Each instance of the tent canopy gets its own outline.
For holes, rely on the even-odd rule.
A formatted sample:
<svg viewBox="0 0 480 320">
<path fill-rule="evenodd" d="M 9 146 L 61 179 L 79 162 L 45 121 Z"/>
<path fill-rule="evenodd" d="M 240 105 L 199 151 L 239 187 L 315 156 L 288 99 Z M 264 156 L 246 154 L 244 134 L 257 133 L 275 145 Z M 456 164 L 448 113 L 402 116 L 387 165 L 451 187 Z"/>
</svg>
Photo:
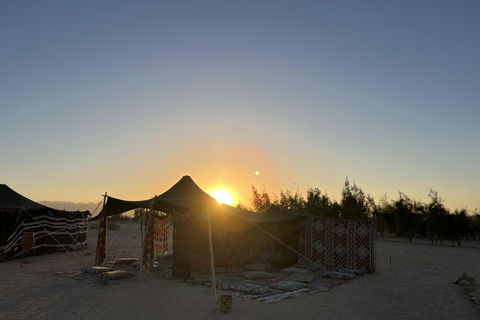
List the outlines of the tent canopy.
<svg viewBox="0 0 480 320">
<path fill-rule="evenodd" d="M 0 211 L 17 212 L 21 210 L 22 208 L 26 210 L 38 210 L 45 209 L 46 207 L 27 198 L 16 192 L 4 184 L 0 184 Z"/>
<path fill-rule="evenodd" d="M 138 208 L 149 208 L 169 214 L 173 214 L 177 212 L 182 213 L 192 208 L 201 206 L 208 205 L 210 211 L 217 213 L 221 212 L 238 217 L 251 222 L 266 222 L 285 221 L 299 218 L 305 215 L 294 213 L 277 206 L 272 205 L 264 211 L 260 212 L 253 212 L 239 208 L 237 208 L 224 204 L 220 204 L 212 197 L 206 193 L 194 182 L 190 176 L 184 176 L 178 182 L 165 192 L 160 195 L 147 200 L 135 201 L 129 201 L 107 196 L 106 205 L 107 216 L 117 215 Z M 99 215 L 90 220 L 98 220 Z"/>
</svg>

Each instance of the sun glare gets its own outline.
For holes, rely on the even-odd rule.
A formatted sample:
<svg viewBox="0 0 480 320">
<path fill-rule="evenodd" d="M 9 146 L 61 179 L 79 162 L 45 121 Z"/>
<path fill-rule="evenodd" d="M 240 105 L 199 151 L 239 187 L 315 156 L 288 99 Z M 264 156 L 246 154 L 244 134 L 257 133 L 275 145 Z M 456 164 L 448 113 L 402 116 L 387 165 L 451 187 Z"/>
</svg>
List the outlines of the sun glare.
<svg viewBox="0 0 480 320">
<path fill-rule="evenodd" d="M 211 193 L 211 196 L 216 199 L 219 203 L 228 204 L 226 205 L 231 205 L 233 201 L 233 197 L 232 196 L 228 191 L 222 190 L 218 190 Z"/>
</svg>

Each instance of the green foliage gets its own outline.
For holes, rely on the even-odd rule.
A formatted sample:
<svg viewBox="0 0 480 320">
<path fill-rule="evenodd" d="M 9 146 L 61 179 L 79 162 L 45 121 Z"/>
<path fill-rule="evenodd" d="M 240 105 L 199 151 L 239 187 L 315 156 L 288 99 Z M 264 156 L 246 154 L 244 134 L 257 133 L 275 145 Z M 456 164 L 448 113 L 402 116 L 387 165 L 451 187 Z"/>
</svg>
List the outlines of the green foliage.
<svg viewBox="0 0 480 320">
<path fill-rule="evenodd" d="M 143 208 L 136 208 L 138 209 L 134 209 L 134 213 L 133 220 L 136 221 L 140 221 L 143 217 L 147 211 L 147 209 Z"/>
<path fill-rule="evenodd" d="M 394 201 L 393 206 L 393 211 L 392 213 L 395 218 L 396 227 L 398 228 L 396 230 L 399 235 L 409 238 L 410 243 L 415 235 L 420 233 L 420 228 L 423 223 L 423 214 L 424 208 L 422 204 L 411 199 L 403 193 L 399 192 L 399 196 L 398 200 Z"/>
<path fill-rule="evenodd" d="M 252 183 L 251 188 L 252 186 L 252 194 L 251 201 L 254 211 L 263 211 L 268 208 L 271 204 L 270 197 L 266 190 L 264 188 L 263 192 L 258 192 L 256 188 L 255 188 Z"/>
<path fill-rule="evenodd" d="M 109 221 L 120 222 L 125 222 L 132 218 L 124 214 L 118 214 L 120 215 L 115 215 L 108 217 Z"/>
<path fill-rule="evenodd" d="M 474 213 L 470 216 L 469 217 L 469 223 L 471 227 L 472 236 L 476 238 L 477 237 L 479 237 L 480 239 L 480 214 L 478 209 L 476 209 L 472 212 Z"/>
<path fill-rule="evenodd" d="M 386 194 L 379 200 L 379 203 L 376 207 L 375 213 L 377 218 L 377 231 L 383 234 L 392 234 L 397 230 L 396 221 L 394 213 L 394 208 L 392 203 L 388 201 Z"/>
<path fill-rule="evenodd" d="M 444 240 L 450 240 L 460 246 L 462 240 L 471 237 L 480 237 L 480 212 L 476 208 L 470 216 L 465 209 L 457 210 L 452 214 L 444 207 L 443 202 L 436 191 L 430 189 L 429 194 L 430 202 L 426 204 L 412 199 L 400 191 L 397 200 L 388 200 L 385 194 L 376 205 L 372 197 L 362 191 L 355 183 L 351 185 L 347 177 L 342 192 L 342 198 L 340 203 L 330 199 L 326 193 L 322 193 L 319 188 L 308 188 L 306 198 L 296 190 L 295 194 L 288 190 L 281 191 L 280 196 L 272 201 L 272 199 L 265 189 L 260 193 L 252 184 L 252 211 L 263 211 L 273 203 L 293 212 L 302 213 L 328 218 L 356 220 L 361 219 L 370 219 L 376 216 L 378 233 L 407 237 L 411 242 L 414 237 L 430 237 L 433 242 L 442 244 Z M 237 207 L 249 210 L 245 205 L 239 203 Z"/>
<path fill-rule="evenodd" d="M 373 217 L 375 205 L 373 198 L 368 195 L 364 194 L 361 188 L 357 187 L 355 183 L 351 187 L 347 176 L 342 193 L 342 199 L 340 205 L 340 216 L 342 219 L 357 220 L 368 219 Z"/>
<path fill-rule="evenodd" d="M 443 200 L 439 197 L 437 192 L 431 189 L 428 196 L 431 200 L 429 204 L 427 205 L 426 210 L 425 220 L 427 233 L 432 239 L 432 243 L 435 241 L 436 244 L 439 239 L 441 245 L 443 243 L 443 239 L 447 238 L 447 229 L 446 218 L 449 213 L 443 204 Z"/>
<path fill-rule="evenodd" d="M 317 216 L 328 218 L 339 218 L 340 207 L 337 202 L 331 200 L 326 193 L 322 194 L 318 188 L 309 188 L 307 191 L 307 199 L 305 205 L 305 209 L 306 213 Z"/>
<path fill-rule="evenodd" d="M 293 196 L 289 190 L 284 191 L 282 190 L 280 194 L 280 199 L 274 204 L 276 204 L 292 212 L 301 213 L 305 213 L 306 211 L 306 202 L 302 195 L 298 193 L 298 191 L 293 194 Z"/>
</svg>

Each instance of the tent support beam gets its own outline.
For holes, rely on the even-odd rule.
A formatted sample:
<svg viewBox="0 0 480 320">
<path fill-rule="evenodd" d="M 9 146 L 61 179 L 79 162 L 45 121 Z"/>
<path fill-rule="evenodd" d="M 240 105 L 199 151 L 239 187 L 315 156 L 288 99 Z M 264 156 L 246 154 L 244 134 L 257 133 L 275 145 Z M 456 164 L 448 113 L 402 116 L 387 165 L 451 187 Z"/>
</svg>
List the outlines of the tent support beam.
<svg viewBox="0 0 480 320">
<path fill-rule="evenodd" d="M 97 241 L 96 248 L 95 262 L 95 266 L 100 266 L 102 263 L 105 257 L 106 251 L 106 233 L 107 225 L 106 227 L 107 215 L 107 210 L 106 206 L 107 192 L 105 192 L 102 209 L 100 213 L 99 225 Z M 102 254 L 100 249 L 103 244 L 105 248 L 104 255 L 103 252 Z M 102 233 L 104 233 L 104 237 L 102 237 Z"/>
<path fill-rule="evenodd" d="M 211 285 L 215 295 L 215 302 L 216 312 L 218 312 L 218 306 L 217 295 L 215 277 L 214 256 L 213 252 L 212 237 L 211 225 L 210 212 L 208 205 L 206 207 L 208 217 L 208 221 L 209 239 L 210 259 L 211 280 Z"/>
</svg>

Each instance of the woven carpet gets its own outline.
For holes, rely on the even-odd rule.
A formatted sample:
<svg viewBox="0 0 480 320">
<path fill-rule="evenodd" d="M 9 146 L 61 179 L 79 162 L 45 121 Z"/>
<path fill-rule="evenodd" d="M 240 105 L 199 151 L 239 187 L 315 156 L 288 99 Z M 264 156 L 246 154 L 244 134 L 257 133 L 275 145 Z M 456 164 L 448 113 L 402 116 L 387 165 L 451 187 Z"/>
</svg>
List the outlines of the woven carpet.
<svg viewBox="0 0 480 320">
<path fill-rule="evenodd" d="M 337 220 L 308 216 L 304 224 L 301 229 L 300 244 L 300 252 L 305 258 L 299 258 L 299 263 L 307 263 L 311 261 L 320 263 L 326 269 L 332 269 L 340 266 L 345 268 L 358 269 L 363 269 L 369 272 L 375 272 L 375 244 L 374 240 L 375 224 L 373 220 Z"/>
</svg>

